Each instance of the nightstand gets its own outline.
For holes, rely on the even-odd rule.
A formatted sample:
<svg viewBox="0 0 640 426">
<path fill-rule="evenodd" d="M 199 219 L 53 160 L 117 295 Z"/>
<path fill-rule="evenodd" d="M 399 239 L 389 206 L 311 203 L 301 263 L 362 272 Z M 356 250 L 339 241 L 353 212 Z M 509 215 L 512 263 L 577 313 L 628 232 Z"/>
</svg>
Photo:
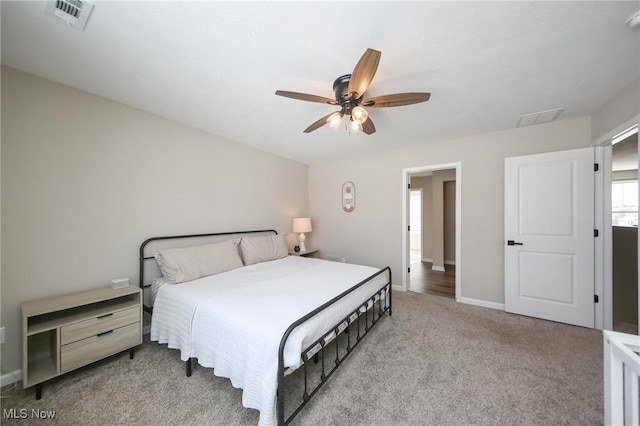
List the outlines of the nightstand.
<svg viewBox="0 0 640 426">
<path fill-rule="evenodd" d="M 297 252 L 293 251 L 294 250 L 289 251 L 289 254 L 294 256 L 309 257 L 316 257 L 319 250 L 317 249 L 309 249 L 309 250 Z"/>
<path fill-rule="evenodd" d="M 130 358 L 133 358 L 134 347 L 142 343 L 142 293 L 139 287 L 129 287 L 117 289 L 103 288 L 22 303 L 22 330 L 23 342 L 22 361 L 23 389 L 36 385 L 36 399 L 41 399 L 43 382 L 96 361 L 126 350 L 130 351 Z"/>
</svg>

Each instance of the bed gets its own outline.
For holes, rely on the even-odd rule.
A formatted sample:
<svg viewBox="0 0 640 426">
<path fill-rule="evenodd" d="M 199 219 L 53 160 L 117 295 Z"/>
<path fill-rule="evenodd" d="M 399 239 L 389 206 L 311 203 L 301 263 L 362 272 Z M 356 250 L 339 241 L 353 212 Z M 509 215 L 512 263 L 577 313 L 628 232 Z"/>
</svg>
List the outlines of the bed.
<svg viewBox="0 0 640 426">
<path fill-rule="evenodd" d="M 273 230 L 260 230 L 149 238 L 140 247 L 140 286 L 146 289 L 145 310 L 152 314 L 151 340 L 180 351 L 181 360 L 186 363 L 187 375 L 191 375 L 191 360 L 196 359 L 201 366 L 213 369 L 215 375 L 229 378 L 233 386 L 243 390 L 242 401 L 243 406 L 260 410 L 260 425 L 287 424 L 294 418 L 384 314 L 391 314 L 391 270 L 288 255 L 283 237 Z M 293 387 L 286 383 L 288 376 L 295 377 Z M 149 265 L 156 265 L 156 273 L 148 273 Z M 153 248 L 159 243 L 172 246 L 168 248 Z M 198 245 L 201 238 L 214 240 Z M 302 393 L 292 398 L 291 392 Z"/>
</svg>

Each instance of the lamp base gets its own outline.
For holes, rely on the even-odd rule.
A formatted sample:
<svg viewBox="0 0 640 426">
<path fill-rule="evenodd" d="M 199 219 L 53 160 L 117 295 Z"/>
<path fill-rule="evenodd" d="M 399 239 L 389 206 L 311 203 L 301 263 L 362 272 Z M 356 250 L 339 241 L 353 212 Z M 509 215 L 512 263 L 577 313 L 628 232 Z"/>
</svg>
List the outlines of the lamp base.
<svg viewBox="0 0 640 426">
<path fill-rule="evenodd" d="M 299 243 L 300 251 L 305 253 L 306 249 L 305 245 L 306 237 L 304 233 L 300 233 L 299 236 Z"/>
</svg>

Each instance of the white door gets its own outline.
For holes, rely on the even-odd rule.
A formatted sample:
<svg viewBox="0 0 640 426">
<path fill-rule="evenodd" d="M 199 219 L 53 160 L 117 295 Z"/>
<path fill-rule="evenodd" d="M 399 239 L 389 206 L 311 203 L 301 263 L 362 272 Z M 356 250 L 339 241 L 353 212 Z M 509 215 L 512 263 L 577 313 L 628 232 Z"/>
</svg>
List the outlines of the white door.
<svg viewBox="0 0 640 426">
<path fill-rule="evenodd" d="M 505 311 L 513 313 L 593 328 L 594 320 L 594 148 L 581 149 L 509 158 L 505 160 Z"/>
</svg>

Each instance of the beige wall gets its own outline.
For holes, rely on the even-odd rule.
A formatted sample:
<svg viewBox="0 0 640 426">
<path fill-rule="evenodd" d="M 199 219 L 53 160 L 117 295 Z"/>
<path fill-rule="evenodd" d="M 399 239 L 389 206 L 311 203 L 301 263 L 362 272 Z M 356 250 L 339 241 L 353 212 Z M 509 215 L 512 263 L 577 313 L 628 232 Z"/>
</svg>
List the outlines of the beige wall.
<svg viewBox="0 0 640 426">
<path fill-rule="evenodd" d="M 539 125 L 424 145 L 367 157 L 316 164 L 309 167 L 309 209 L 314 221 L 315 244 L 326 254 L 343 256 L 350 262 L 379 266 L 391 265 L 394 275 L 394 284 L 401 285 L 402 247 L 402 169 L 407 168 L 461 162 L 462 203 L 461 234 L 461 261 L 462 297 L 504 304 L 503 220 L 504 157 L 516 156 L 591 146 L 590 118 L 577 118 Z M 343 182 L 353 181 L 357 188 L 357 208 L 351 213 L 343 213 L 338 195 Z"/>
<path fill-rule="evenodd" d="M 637 80 L 622 91 L 614 96 L 592 115 L 592 124 L 591 129 L 593 141 L 597 141 L 604 136 L 612 137 L 612 132 L 619 126 L 626 122 L 635 118 L 640 114 L 640 80 Z"/>
<path fill-rule="evenodd" d="M 133 285 L 137 285 L 137 250 L 143 239 L 157 235 L 267 228 L 289 234 L 293 216 L 308 215 L 308 166 L 227 141 L 132 108 L 8 68 L 2 68 L 2 154 L 1 161 L 2 253 L 1 323 L 6 327 L 7 343 L 2 346 L 2 367 L 5 372 L 20 368 L 20 304 L 27 300 L 108 285 L 113 278 L 130 277 Z"/>
</svg>

